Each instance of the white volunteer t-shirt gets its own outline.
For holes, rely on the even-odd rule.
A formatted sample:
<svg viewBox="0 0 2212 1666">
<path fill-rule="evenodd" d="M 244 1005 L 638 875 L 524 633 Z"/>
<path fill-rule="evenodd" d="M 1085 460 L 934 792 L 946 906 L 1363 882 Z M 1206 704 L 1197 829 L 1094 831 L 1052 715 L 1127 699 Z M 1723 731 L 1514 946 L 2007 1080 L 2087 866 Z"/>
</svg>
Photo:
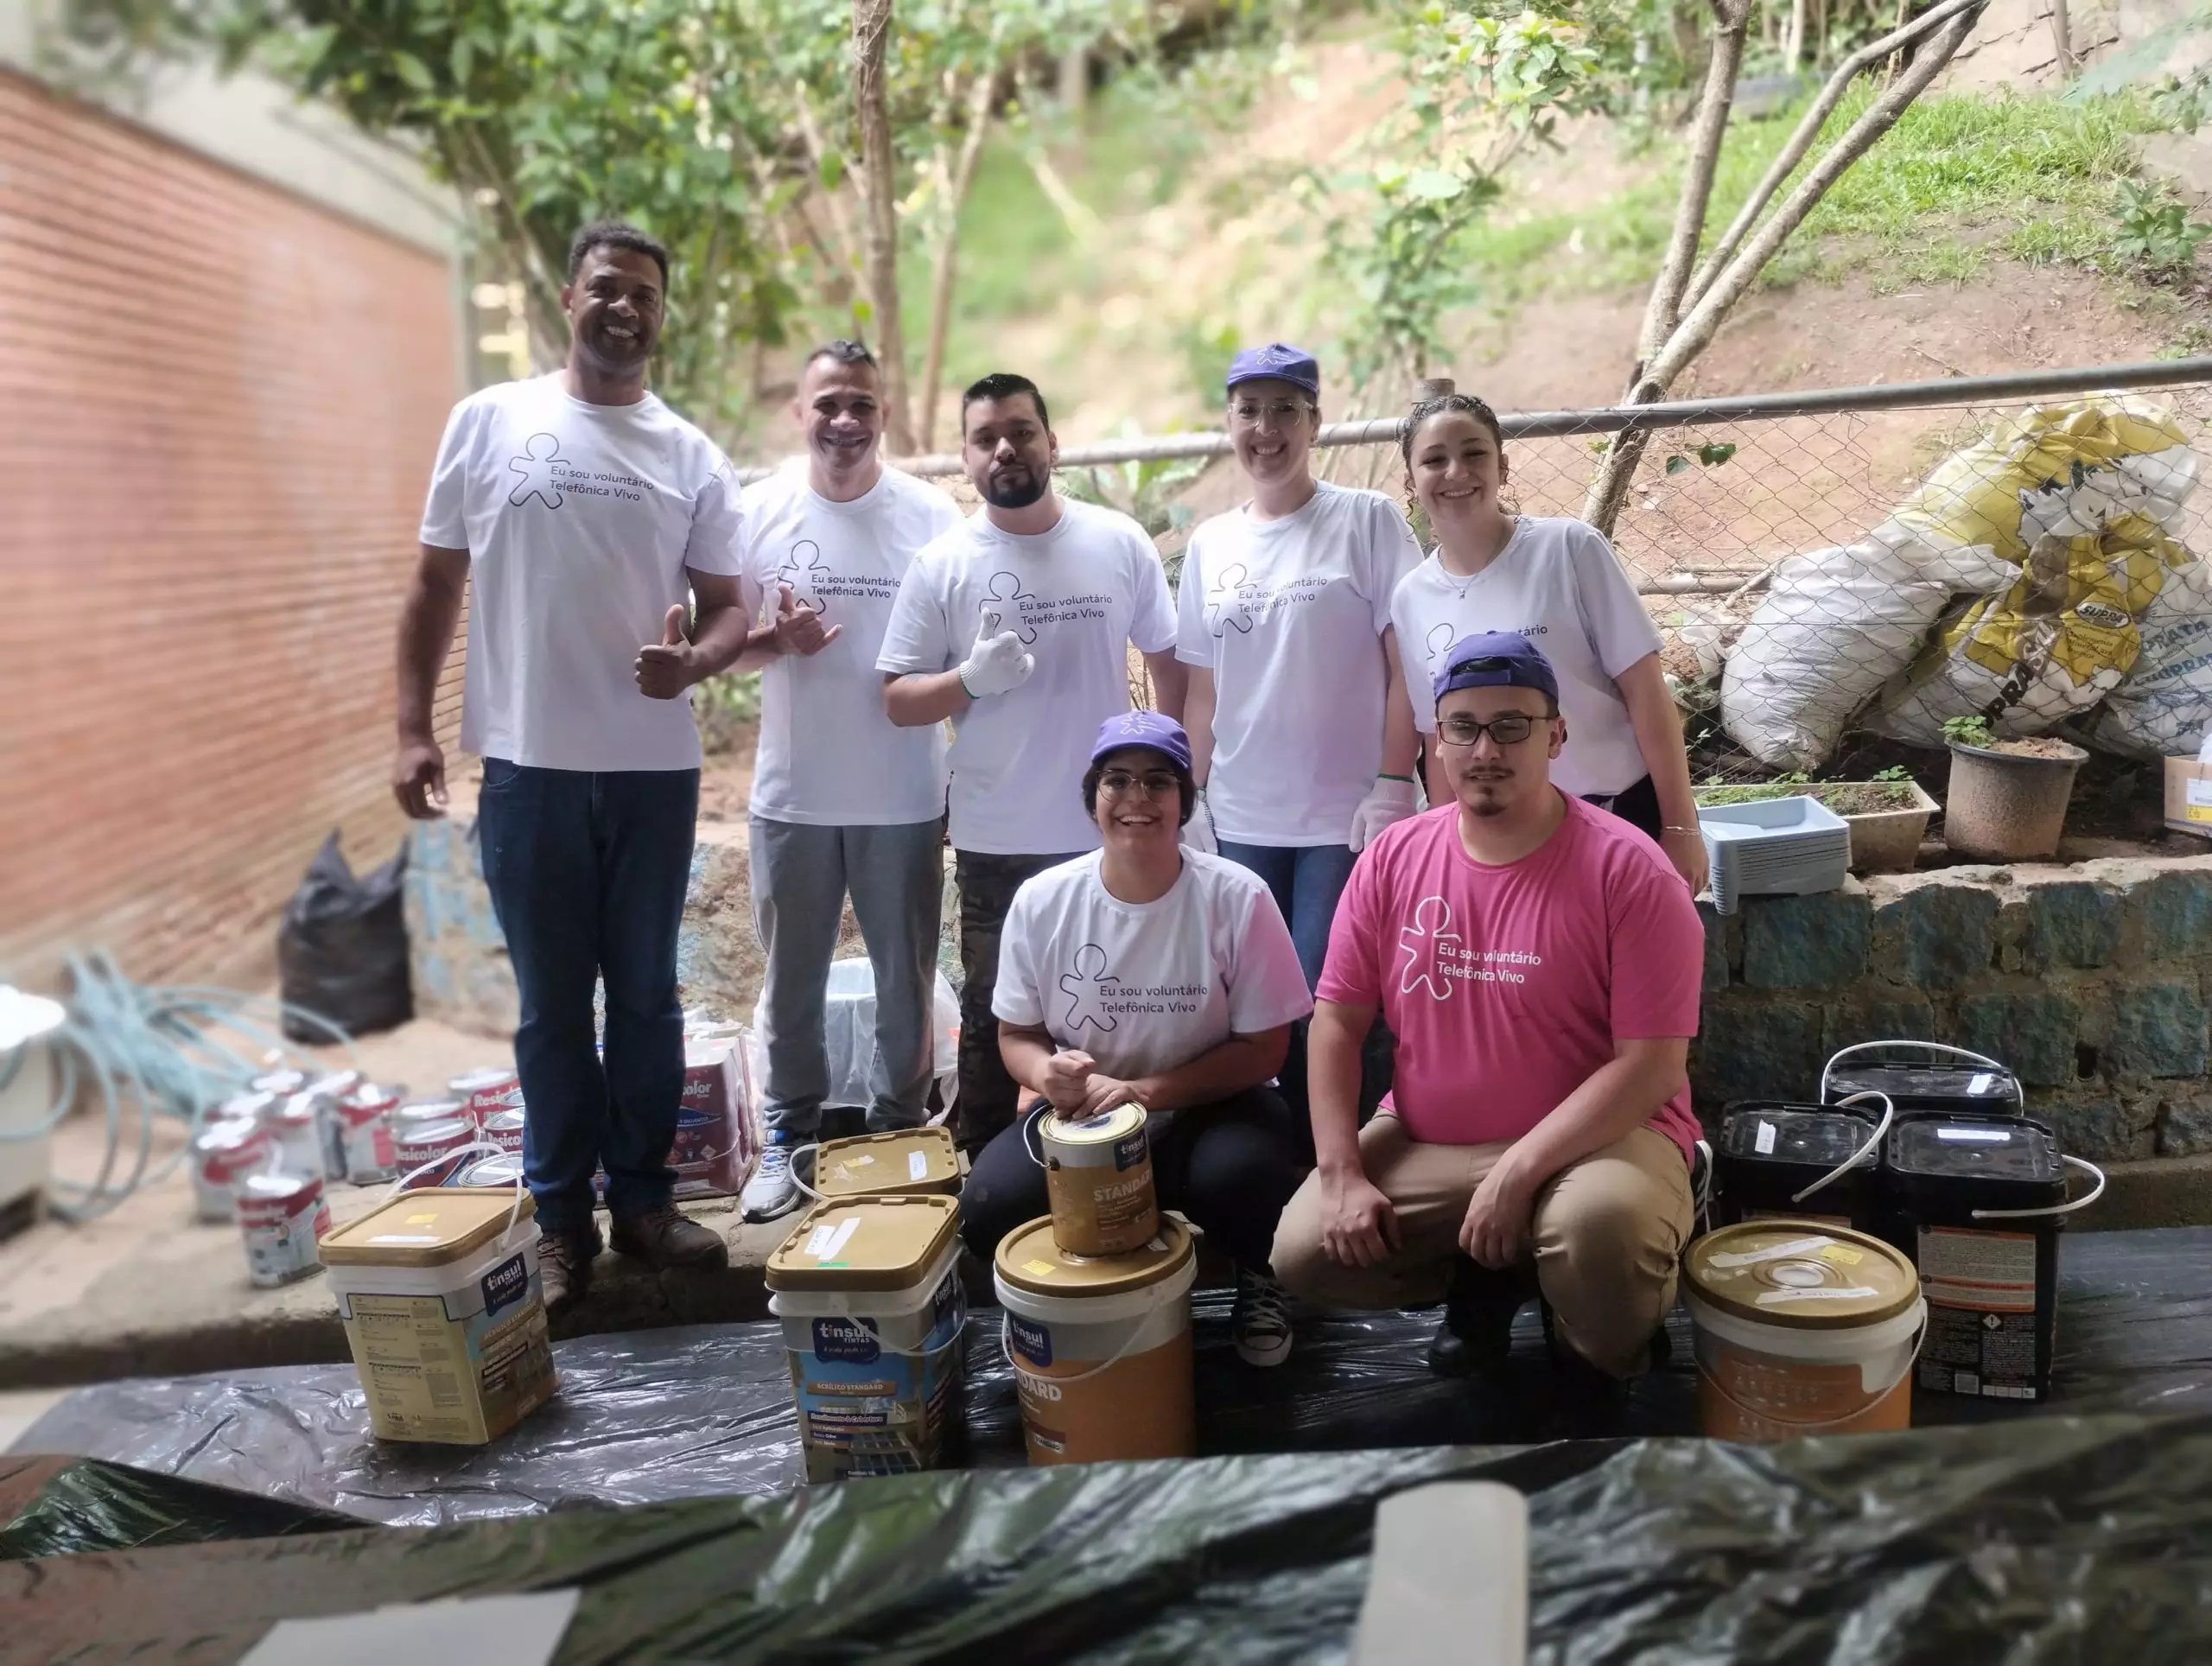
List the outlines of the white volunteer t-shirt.
<svg viewBox="0 0 2212 1666">
<path fill-rule="evenodd" d="M 530 766 L 594 773 L 698 768 L 702 757 L 689 699 L 650 699 L 635 686 L 633 666 L 641 645 L 662 641 L 667 608 L 690 600 L 686 568 L 734 576 L 739 570 L 741 504 L 728 462 L 709 439 L 650 393 L 635 405 L 594 405 L 570 396 L 559 373 L 482 389 L 454 409 L 442 442 L 419 537 L 425 544 L 470 551 L 470 582 L 461 745 L 467 751 Z"/>
<path fill-rule="evenodd" d="M 766 819 L 810 825 L 898 825 L 931 821 L 943 813 L 945 793 L 943 726 L 897 728 L 885 715 L 877 658 L 902 580 L 918 551 L 962 518 L 947 493 L 888 467 L 868 493 L 848 503 L 831 502 L 813 491 L 802 462 L 745 488 L 745 597 L 754 616 L 775 607 L 779 585 L 790 585 L 796 603 L 819 610 L 825 626 L 841 626 L 839 636 L 816 654 L 780 656 L 762 671 L 760 728 L 750 810 Z"/>
<path fill-rule="evenodd" d="M 1173 643 L 1174 621 L 1163 571 L 1153 543 L 1131 518 L 1096 506 L 1065 499 L 1062 518 L 1049 533 L 1022 537 L 1001 531 L 981 509 L 925 548 L 907 571 L 876 663 L 881 673 L 936 673 L 957 667 L 969 657 L 987 617 L 993 631 L 1015 630 L 1036 659 L 1029 679 L 1005 694 L 984 697 L 955 717 L 950 753 L 950 838 L 956 849 L 986 854 L 1047 855 L 1096 849 L 1098 831 L 1084 811 L 1079 785 L 1100 724 L 1129 708 L 1127 646 L 1157 653 Z"/>
<path fill-rule="evenodd" d="M 1381 766 L 1388 678 L 1381 634 L 1390 626 L 1389 601 L 1396 584 L 1421 560 L 1418 544 L 1398 506 L 1378 493 L 1324 484 L 1294 515 L 1257 522 L 1242 507 L 1207 520 L 1193 532 L 1185 560 L 1179 602 L 1178 658 L 1211 670 L 1215 678 L 1214 747 L 1206 797 L 1218 836 L 1241 843 L 1288 848 L 1345 844 L 1357 806 L 1371 790 Z"/>
<path fill-rule="evenodd" d="M 1181 874 L 1165 895 L 1146 905 L 1121 902 L 1109 894 L 1100 877 L 1101 853 L 1095 852 L 1033 876 L 1018 889 L 1005 921 L 992 1011 L 1005 1023 L 1045 1029 L 1059 1047 L 1088 1052 L 1107 1076 L 1128 1079 L 1182 1065 L 1236 1034 L 1251 1035 L 1303 1019 L 1313 1003 L 1287 929 L 1263 881 L 1226 858 L 1185 849 Z"/>
<path fill-rule="evenodd" d="M 1659 633 L 1609 542 L 1587 523 L 1568 518 L 1520 516 L 1505 549 L 1481 573 L 1465 579 L 1446 573 L 1433 553 L 1399 583 L 1390 607 L 1417 726 L 1425 734 L 1435 731 L 1433 678 L 1453 643 L 1477 632 L 1515 632 L 1527 635 L 1554 665 L 1569 738 L 1550 775 L 1556 785 L 1576 795 L 1611 795 L 1631 786 L 1649 773 L 1614 678 L 1662 645 Z"/>
</svg>

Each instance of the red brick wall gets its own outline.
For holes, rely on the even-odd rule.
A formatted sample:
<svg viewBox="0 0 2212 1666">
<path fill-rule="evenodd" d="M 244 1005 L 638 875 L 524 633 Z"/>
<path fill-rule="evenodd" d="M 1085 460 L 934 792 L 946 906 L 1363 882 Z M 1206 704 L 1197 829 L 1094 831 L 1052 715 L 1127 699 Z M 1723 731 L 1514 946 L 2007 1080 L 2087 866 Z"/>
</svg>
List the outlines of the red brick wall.
<svg viewBox="0 0 2212 1666">
<path fill-rule="evenodd" d="M 141 979 L 251 975 L 267 965 L 275 915 L 318 842 L 337 826 L 357 868 L 389 857 L 403 826 L 388 790 L 395 626 L 435 442 L 456 391 L 456 307 L 450 269 L 437 257 L 0 72 L 0 976 L 41 982 L 64 948 L 103 946 Z M 454 722 L 458 656 L 442 702 Z"/>
</svg>

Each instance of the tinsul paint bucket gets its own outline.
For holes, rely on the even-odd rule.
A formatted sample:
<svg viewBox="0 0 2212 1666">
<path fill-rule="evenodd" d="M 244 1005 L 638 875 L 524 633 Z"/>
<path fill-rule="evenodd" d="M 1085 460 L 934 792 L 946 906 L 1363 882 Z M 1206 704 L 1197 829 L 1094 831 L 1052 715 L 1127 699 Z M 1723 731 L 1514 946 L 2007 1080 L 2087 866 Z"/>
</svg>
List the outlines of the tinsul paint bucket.
<svg viewBox="0 0 2212 1666">
<path fill-rule="evenodd" d="M 1071 1254 L 1056 1241 L 1054 1220 L 1041 1217 L 1007 1234 L 995 1251 L 995 1284 L 1004 1316 L 1003 1341 L 1016 1378 L 1029 1461 L 1037 1465 L 1192 1456 L 1197 1446 L 1189 1294 L 1197 1271 L 1192 1233 L 1180 1220 L 1167 1215 L 1154 1237 L 1133 1252 L 1101 1259 Z"/>
<path fill-rule="evenodd" d="M 1938 1110 L 1972 1115 L 2012 1114 L 2024 1111 L 2024 1092 L 2017 1076 L 1999 1061 L 1965 1049 L 1917 1040 L 1884 1040 L 1859 1044 L 1840 1050 L 1824 1065 L 1818 1098 L 1833 1105 L 1863 1092 L 1879 1091 L 1898 1112 Z M 1868 1055 L 1893 1052 L 1916 1055 L 1910 1063 L 1881 1059 Z"/>
<path fill-rule="evenodd" d="M 245 1175 L 268 1168 L 271 1147 L 269 1135 L 257 1122 L 226 1119 L 211 1123 L 192 1139 L 190 1160 L 196 1218 L 206 1223 L 222 1223 L 234 1220 L 234 1192 L 237 1183 Z"/>
<path fill-rule="evenodd" d="M 815 1164 L 815 1186 L 823 1199 L 867 1196 L 956 1195 L 963 1180 L 962 1168 L 950 1132 L 944 1127 L 925 1127 L 825 1141 L 817 1149 Z"/>
<path fill-rule="evenodd" d="M 1717 1225 L 1776 1216 L 1812 1219 L 1872 1233 L 1879 1230 L 1878 1169 L 1885 1119 L 1875 1106 L 1824 1106 L 1757 1100 L 1732 1103 L 1725 1110 L 1713 1157 Z"/>
<path fill-rule="evenodd" d="M 827 1200 L 809 1210 L 766 1265 L 771 1310 L 782 1323 L 809 1482 L 932 1468 L 943 1462 L 961 1417 L 962 1338 L 967 1316 L 958 1269 L 957 1205 L 942 1195 Z"/>
<path fill-rule="evenodd" d="M 491 1188 L 401 1192 L 324 1241 L 323 1254 L 351 1351 L 364 1387 L 373 1434 L 383 1440 L 475 1445 L 496 1439 L 550 1398 L 557 1387 L 543 1306 L 533 1201 L 518 1185 Z"/>
<path fill-rule="evenodd" d="M 2056 1326 L 2059 1235 L 2064 1217 L 2096 1199 L 2105 1178 L 2092 1164 L 2061 1154 L 2051 1130 L 2037 1119 L 2011 1116 L 1972 1117 L 1932 1111 L 1900 1117 L 1889 1135 L 1882 1177 L 1886 1236 L 1913 1259 L 1929 1305 L 1929 1334 L 1919 1364 L 1919 1383 L 1929 1390 L 1991 1399 L 2039 1402 L 2048 1399 Z M 2068 1199 L 2069 1167 L 2094 1177 L 2094 1188 L 2079 1199 Z"/>
<path fill-rule="evenodd" d="M 1046 1169 L 1054 1238 L 1062 1250 L 1080 1256 L 1112 1256 L 1135 1250 L 1155 1237 L 1159 1218 L 1144 1109 L 1126 1105 L 1080 1121 L 1064 1121 L 1047 1106 L 1039 1106 L 1027 1119 L 1031 1157 Z"/>
<path fill-rule="evenodd" d="M 1910 1260 L 1872 1235 L 1811 1222 L 1769 1219 L 1723 1227 L 1694 1242 L 1684 1254 L 1684 1292 L 1693 1326 L 1703 1433 L 1724 1440 L 1772 1440 L 1810 1434 L 1901 1429 L 1910 1427 L 1911 1368 L 1928 1312 Z"/>
</svg>

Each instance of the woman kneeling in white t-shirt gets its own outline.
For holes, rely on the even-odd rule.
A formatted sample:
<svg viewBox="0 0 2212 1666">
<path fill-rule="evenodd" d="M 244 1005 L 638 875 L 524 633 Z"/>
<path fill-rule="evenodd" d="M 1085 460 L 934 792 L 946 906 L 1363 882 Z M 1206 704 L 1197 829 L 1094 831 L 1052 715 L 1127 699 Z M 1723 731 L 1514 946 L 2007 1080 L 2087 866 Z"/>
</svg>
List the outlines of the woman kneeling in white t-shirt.
<svg viewBox="0 0 2212 1666">
<path fill-rule="evenodd" d="M 1497 419 L 1481 399 L 1454 392 L 1417 404 L 1401 436 L 1411 488 L 1428 517 L 1437 547 L 1395 588 L 1390 616 L 1407 671 L 1415 724 L 1427 738 L 1430 802 L 1452 803 L 1452 786 L 1439 777 L 1433 704 L 1424 697 L 1444 653 L 1469 633 L 1516 633 L 1537 645 L 1555 670 L 1567 739 L 1551 771 L 1554 785 L 1611 811 L 1655 838 L 1695 893 L 1707 877 L 1681 725 L 1660 662 L 1661 636 L 1605 536 L 1580 519 L 1510 514 L 1500 502 L 1509 472 Z"/>
<path fill-rule="evenodd" d="M 1005 1233 L 1050 1211 L 1045 1175 L 1029 1149 L 1033 1116 L 1088 1117 L 1130 1103 L 1146 1109 L 1160 1205 L 1181 1211 L 1236 1261 L 1239 1271 L 1233 1326 L 1239 1354 L 1252 1364 L 1279 1364 L 1292 1344 L 1287 1300 L 1267 1268 L 1277 1219 L 1311 1164 L 1310 1137 L 1271 1084 L 1285 1058 L 1291 1024 L 1310 1014 L 1313 1001 L 1289 932 L 1264 881 L 1235 862 L 1178 843 L 1197 798 L 1188 739 L 1179 724 L 1154 711 L 1129 711 L 1102 727 L 1083 785 L 1085 807 L 1101 830 L 1103 849 L 1045 871 L 1020 885 L 1006 919 L 994 1002 L 1002 1059 L 1018 1084 L 1039 1099 L 979 1154 L 960 1201 L 964 1240 L 987 1264 Z"/>
</svg>

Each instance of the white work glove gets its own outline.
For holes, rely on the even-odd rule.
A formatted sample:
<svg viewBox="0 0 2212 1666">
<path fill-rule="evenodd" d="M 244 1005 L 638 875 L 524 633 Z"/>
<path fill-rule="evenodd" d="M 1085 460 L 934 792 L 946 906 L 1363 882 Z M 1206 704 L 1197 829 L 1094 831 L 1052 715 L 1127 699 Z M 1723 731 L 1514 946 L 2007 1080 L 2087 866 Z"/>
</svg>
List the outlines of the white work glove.
<svg viewBox="0 0 2212 1666">
<path fill-rule="evenodd" d="M 1377 778 L 1370 792 L 1356 809 L 1350 836 L 1350 847 L 1356 854 L 1388 827 L 1416 813 L 1417 791 L 1414 782 L 1385 776 Z"/>
<path fill-rule="evenodd" d="M 1218 842 L 1205 789 L 1201 787 L 1197 792 L 1191 817 L 1179 830 L 1179 843 L 1208 854 L 1218 854 Z"/>
<path fill-rule="evenodd" d="M 981 699 L 1002 694 L 1023 684 L 1034 671 L 1034 657 L 1022 647 L 1019 635 L 1011 630 L 993 633 L 986 625 L 979 633 L 969 657 L 957 669 L 960 683 L 972 699 Z"/>
</svg>

